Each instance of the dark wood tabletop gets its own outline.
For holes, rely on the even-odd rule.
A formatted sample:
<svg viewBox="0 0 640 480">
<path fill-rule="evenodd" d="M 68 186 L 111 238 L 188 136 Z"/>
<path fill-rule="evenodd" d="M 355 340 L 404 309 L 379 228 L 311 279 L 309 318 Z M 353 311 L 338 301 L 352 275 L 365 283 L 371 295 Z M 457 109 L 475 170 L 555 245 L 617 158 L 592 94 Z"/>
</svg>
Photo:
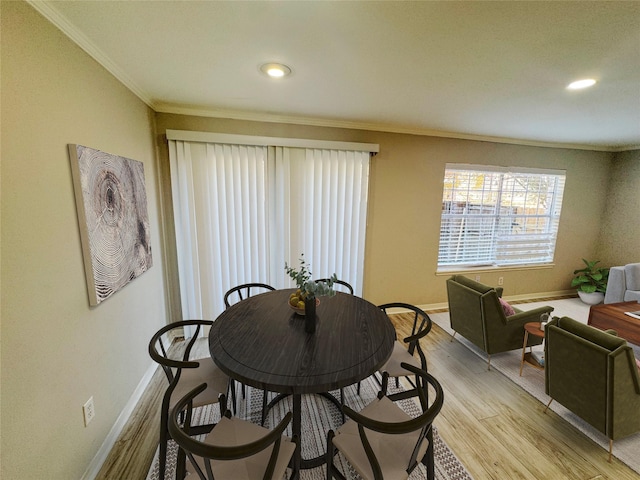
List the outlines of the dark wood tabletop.
<svg viewBox="0 0 640 480">
<path fill-rule="evenodd" d="M 304 317 L 297 315 L 287 304 L 293 289 L 285 289 L 253 296 L 234 305 L 222 313 L 216 320 L 210 331 L 209 340 L 210 352 L 217 365 L 226 373 L 237 380 L 258 388 L 275 392 L 296 394 L 325 392 L 350 385 L 369 376 L 379 369 L 390 357 L 395 339 L 395 329 L 385 313 L 369 302 L 359 297 L 337 292 L 334 297 L 320 297 L 320 303 L 317 307 L 317 323 L 315 334 L 306 334 L 304 327 Z"/>
</svg>

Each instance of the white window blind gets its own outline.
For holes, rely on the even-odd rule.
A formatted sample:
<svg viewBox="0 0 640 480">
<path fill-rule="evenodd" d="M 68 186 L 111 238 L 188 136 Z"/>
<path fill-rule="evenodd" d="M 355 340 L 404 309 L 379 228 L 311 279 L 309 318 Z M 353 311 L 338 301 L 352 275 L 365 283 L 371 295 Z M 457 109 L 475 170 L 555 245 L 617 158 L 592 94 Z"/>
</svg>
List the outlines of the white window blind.
<svg viewBox="0 0 640 480">
<path fill-rule="evenodd" d="M 362 293 L 370 153 L 365 151 L 299 147 L 222 144 L 171 139 L 169 143 L 173 200 L 183 318 L 216 318 L 224 309 L 223 294 L 235 285 L 250 282 L 264 282 L 280 289 L 293 286 L 284 269 L 285 262 L 296 266 L 302 252 L 316 279 L 334 274 L 352 284 L 357 294 Z"/>
<path fill-rule="evenodd" d="M 553 259 L 560 216 L 565 178 L 565 172 L 556 170 L 518 169 L 469 165 L 447 164 L 444 180 L 438 263 L 439 268 L 460 267 L 502 266 L 551 263 Z"/>
</svg>

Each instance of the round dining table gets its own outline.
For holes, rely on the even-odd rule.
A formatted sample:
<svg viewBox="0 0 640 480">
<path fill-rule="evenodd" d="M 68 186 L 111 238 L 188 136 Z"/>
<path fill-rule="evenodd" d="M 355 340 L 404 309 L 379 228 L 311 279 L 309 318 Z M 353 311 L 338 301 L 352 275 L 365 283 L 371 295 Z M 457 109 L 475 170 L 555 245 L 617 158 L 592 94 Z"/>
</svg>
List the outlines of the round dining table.
<svg viewBox="0 0 640 480">
<path fill-rule="evenodd" d="M 359 297 L 339 292 L 333 297 L 321 297 L 316 310 L 316 333 L 305 333 L 305 318 L 295 313 L 287 303 L 294 289 L 272 291 L 247 298 L 226 309 L 215 321 L 209 333 L 209 345 L 211 356 L 220 369 L 236 380 L 259 389 L 293 396 L 292 434 L 301 440 L 301 394 L 323 394 L 359 382 L 377 371 L 390 358 L 396 336 L 394 327 L 385 313 L 371 303 Z M 292 462 L 293 478 L 299 478 L 299 468 L 313 468 L 324 463 L 324 456 L 303 460 L 299 440 Z"/>
</svg>

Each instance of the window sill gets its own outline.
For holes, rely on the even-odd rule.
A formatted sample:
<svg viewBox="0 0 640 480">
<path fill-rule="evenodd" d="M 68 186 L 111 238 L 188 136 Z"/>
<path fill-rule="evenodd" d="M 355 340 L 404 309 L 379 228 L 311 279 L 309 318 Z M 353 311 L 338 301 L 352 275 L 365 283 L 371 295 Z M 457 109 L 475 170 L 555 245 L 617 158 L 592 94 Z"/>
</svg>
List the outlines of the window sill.
<svg viewBox="0 0 640 480">
<path fill-rule="evenodd" d="M 550 269 L 556 266 L 553 262 L 548 264 L 528 265 L 506 266 L 490 266 L 468 267 L 452 267 L 439 269 L 435 272 L 436 276 L 445 276 L 460 274 L 469 274 L 505 272 L 524 271 Z"/>
</svg>

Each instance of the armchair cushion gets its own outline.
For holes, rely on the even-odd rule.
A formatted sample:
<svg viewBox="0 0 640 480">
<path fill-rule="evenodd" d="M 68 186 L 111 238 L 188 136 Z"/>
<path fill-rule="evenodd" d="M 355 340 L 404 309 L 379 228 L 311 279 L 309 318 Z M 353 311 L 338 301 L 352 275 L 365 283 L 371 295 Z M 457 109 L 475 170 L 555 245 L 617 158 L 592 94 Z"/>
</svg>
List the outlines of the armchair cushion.
<svg viewBox="0 0 640 480">
<path fill-rule="evenodd" d="M 615 266 L 610 268 L 604 302 L 605 304 L 622 302 L 635 300 L 640 302 L 640 263 L 633 263 L 622 266 Z"/>
<path fill-rule="evenodd" d="M 640 291 L 640 263 L 633 263 L 625 266 L 626 288 L 627 290 L 636 291 Z"/>
</svg>

